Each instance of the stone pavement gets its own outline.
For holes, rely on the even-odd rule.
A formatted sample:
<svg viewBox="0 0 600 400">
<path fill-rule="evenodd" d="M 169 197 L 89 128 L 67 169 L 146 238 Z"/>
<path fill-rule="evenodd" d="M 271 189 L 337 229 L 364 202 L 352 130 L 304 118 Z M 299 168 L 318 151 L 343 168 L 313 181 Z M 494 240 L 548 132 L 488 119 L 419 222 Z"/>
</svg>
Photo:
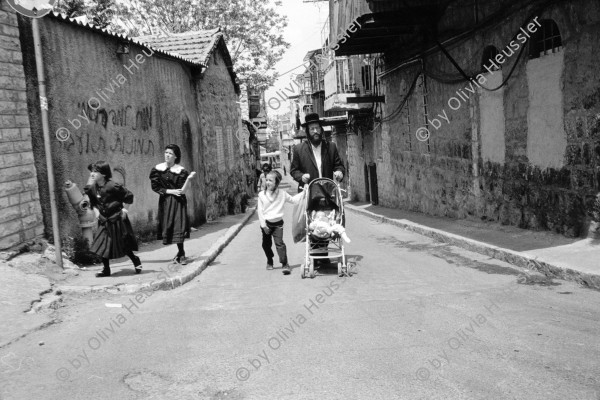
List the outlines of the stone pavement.
<svg viewBox="0 0 600 400">
<path fill-rule="evenodd" d="M 594 289 L 600 290 L 600 235 L 593 238 L 569 238 L 547 231 L 532 231 L 490 222 L 469 220 L 458 220 L 372 205 L 368 203 L 345 202 L 347 224 L 352 224 L 352 218 L 348 214 L 354 212 L 369 216 L 383 223 L 390 223 L 399 227 L 425 235 L 446 243 L 495 258 L 525 269 L 538 271 L 549 277 L 573 281 Z"/>
</svg>

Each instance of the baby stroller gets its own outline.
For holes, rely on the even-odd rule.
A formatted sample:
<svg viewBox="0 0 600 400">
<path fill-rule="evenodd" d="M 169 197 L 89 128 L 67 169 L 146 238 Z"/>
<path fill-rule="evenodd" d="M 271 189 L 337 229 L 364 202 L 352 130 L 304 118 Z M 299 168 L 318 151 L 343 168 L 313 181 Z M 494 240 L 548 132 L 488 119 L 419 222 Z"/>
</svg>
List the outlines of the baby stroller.
<svg viewBox="0 0 600 400">
<path fill-rule="evenodd" d="M 350 275 L 346 263 L 344 245 L 340 231 L 345 224 L 345 217 L 341 191 L 337 183 L 330 179 L 324 178 L 319 178 L 312 181 L 304 190 L 307 190 L 305 207 L 306 231 L 305 263 L 301 265 L 301 275 L 303 279 L 308 276 L 313 279 L 316 275 L 315 270 L 315 260 L 322 259 L 337 259 L 338 276 Z M 338 232 L 330 229 L 320 229 L 316 226 L 323 221 L 324 217 L 328 219 L 329 228 L 337 227 Z M 329 253 L 323 256 L 325 252 Z"/>
</svg>

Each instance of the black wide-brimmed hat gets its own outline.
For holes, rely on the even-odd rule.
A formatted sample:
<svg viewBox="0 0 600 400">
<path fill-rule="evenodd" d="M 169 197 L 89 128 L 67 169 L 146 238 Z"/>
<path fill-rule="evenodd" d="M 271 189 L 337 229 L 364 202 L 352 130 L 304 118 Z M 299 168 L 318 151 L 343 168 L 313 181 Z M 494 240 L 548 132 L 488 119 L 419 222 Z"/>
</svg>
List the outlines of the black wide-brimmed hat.
<svg viewBox="0 0 600 400">
<path fill-rule="evenodd" d="M 307 114 L 305 118 L 305 122 L 302 124 L 301 125 L 302 127 L 306 127 L 309 123 L 316 122 L 320 124 L 322 127 L 322 122 L 318 114 L 316 113 L 309 113 L 311 114 Z"/>
</svg>

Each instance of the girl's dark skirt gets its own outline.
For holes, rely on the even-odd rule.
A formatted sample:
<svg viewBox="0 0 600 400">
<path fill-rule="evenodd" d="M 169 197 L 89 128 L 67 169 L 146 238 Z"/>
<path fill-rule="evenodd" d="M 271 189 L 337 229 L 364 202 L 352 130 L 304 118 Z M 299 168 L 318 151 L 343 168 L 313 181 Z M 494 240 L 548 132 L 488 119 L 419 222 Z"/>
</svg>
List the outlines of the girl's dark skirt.
<svg viewBox="0 0 600 400">
<path fill-rule="evenodd" d="M 111 259 L 121 258 L 131 251 L 138 251 L 137 241 L 130 222 L 127 215 L 121 216 L 120 212 L 108 218 L 108 219 L 100 215 L 98 219 L 98 228 L 94 236 L 94 239 L 90 249 L 93 252 L 104 258 Z"/>
<path fill-rule="evenodd" d="M 159 201 L 157 239 L 163 241 L 163 244 L 183 243 L 185 238 L 190 238 L 190 228 L 189 219 L 187 213 L 187 200 L 185 196 L 162 195 Z"/>
</svg>

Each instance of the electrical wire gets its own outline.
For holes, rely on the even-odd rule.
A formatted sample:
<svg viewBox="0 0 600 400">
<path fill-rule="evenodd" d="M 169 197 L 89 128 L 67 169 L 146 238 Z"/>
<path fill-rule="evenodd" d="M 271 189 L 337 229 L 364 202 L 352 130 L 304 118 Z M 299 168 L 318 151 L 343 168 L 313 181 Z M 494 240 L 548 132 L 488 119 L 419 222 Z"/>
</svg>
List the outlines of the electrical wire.
<svg viewBox="0 0 600 400">
<path fill-rule="evenodd" d="M 456 84 L 475 79 L 480 74 L 474 74 L 470 77 L 449 53 L 436 36 L 435 41 L 438 47 L 459 73 L 462 76 L 458 78 L 443 78 L 430 72 L 425 69 L 421 69 L 415 76 L 407 93 L 397 108 L 391 111 L 389 115 L 385 117 L 377 118 L 378 125 L 394 120 L 398 117 L 406 104 L 409 98 L 413 94 L 418 78 L 422 73 L 438 82 L 446 84 Z M 514 34 L 509 43 L 514 41 L 523 28 L 527 26 L 536 15 L 551 5 L 558 2 L 558 0 L 552 0 L 540 5 L 526 18 L 524 23 L 519 26 L 519 30 Z M 488 88 L 480 84 L 483 89 L 491 92 L 499 90 L 506 85 L 512 76 L 527 46 L 523 45 L 507 76 L 499 86 L 495 88 Z M 465 33 L 469 35 L 476 32 L 487 25 L 488 21 L 494 20 L 490 16 L 485 23 L 480 24 L 476 27 Z M 377 116 L 378 110 L 381 106 L 377 103 L 371 109 L 372 113 Z M 379 93 L 379 87 L 375 77 L 374 88 L 377 96 Z M 348 124 L 354 132 L 354 119 Z M 412 64 L 420 59 L 409 60 L 408 64 Z M 450 0 L 446 5 L 446 7 L 454 1 Z M 377 71 L 377 58 L 374 70 Z M 380 77 L 389 72 L 385 71 Z M 449 38 L 446 42 L 453 40 Z M 458 37 L 463 36 L 464 34 L 456 36 Z M 491 27 L 496 24 L 490 24 Z"/>
<path fill-rule="evenodd" d="M 399 106 L 386 117 L 381 119 L 379 122 L 382 123 L 388 122 L 396 118 L 401 112 L 407 102 L 409 98 L 413 93 L 417 83 L 418 79 L 422 72 L 422 70 L 419 70 L 414 78 L 408 91 L 399 105 Z"/>
<path fill-rule="evenodd" d="M 472 80 L 476 78 L 477 74 L 473 76 L 468 76 L 466 73 L 444 47 L 436 38 L 436 43 L 442 52 L 461 75 L 463 79 L 459 79 L 448 82 L 444 82 L 425 72 L 429 77 L 442 83 L 449 83 L 454 84 Z M 509 44 L 514 41 L 521 32 L 521 29 L 526 27 L 536 15 L 552 4 L 558 2 L 555 0 L 544 3 L 534 10 L 519 27 L 519 30 L 513 36 L 509 42 Z M 491 89 L 479 84 L 483 89 L 492 92 L 500 89 L 506 85 L 514 72 L 526 47 L 527 46 L 523 45 L 508 75 L 498 87 Z"/>
<path fill-rule="evenodd" d="M 501 23 L 505 19 L 532 5 L 518 0 L 509 6 L 505 7 L 491 15 L 474 26 L 470 29 L 464 32 L 447 39 L 441 43 L 445 45 L 451 45 L 467 39 L 475 34 L 482 29 L 490 28 Z M 419 62 L 421 58 L 425 57 L 434 53 L 436 49 L 436 45 L 416 55 L 399 62 L 395 65 L 382 72 L 378 77 L 382 78 L 398 69 L 402 69 L 416 62 Z M 560 0 L 552 0 L 542 5 L 541 9 L 538 12 L 549 5 L 560 2 Z M 450 0 L 445 8 L 451 3 L 455 0 Z M 513 10 L 513 9 L 516 5 L 520 6 Z M 440 18 L 443 18 L 443 14 Z"/>
</svg>

